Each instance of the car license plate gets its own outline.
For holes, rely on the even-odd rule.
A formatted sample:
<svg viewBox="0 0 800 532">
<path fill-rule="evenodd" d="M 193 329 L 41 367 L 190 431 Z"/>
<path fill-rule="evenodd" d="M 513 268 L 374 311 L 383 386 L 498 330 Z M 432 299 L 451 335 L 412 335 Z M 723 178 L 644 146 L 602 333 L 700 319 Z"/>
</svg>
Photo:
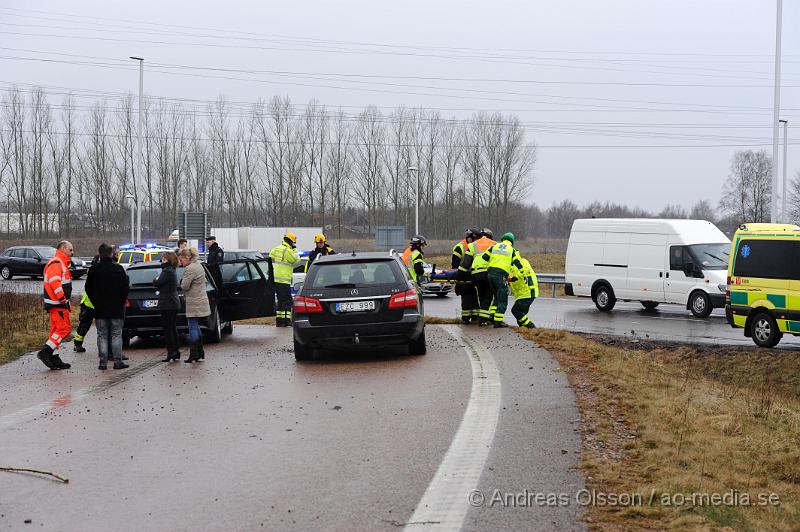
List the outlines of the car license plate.
<svg viewBox="0 0 800 532">
<path fill-rule="evenodd" d="M 141 304 L 142 308 L 156 308 L 158 304 L 158 300 L 143 300 Z"/>
<path fill-rule="evenodd" d="M 354 302 L 350 302 L 336 303 L 336 312 L 342 313 L 349 312 L 359 312 L 375 310 L 375 301 L 356 301 Z"/>
</svg>

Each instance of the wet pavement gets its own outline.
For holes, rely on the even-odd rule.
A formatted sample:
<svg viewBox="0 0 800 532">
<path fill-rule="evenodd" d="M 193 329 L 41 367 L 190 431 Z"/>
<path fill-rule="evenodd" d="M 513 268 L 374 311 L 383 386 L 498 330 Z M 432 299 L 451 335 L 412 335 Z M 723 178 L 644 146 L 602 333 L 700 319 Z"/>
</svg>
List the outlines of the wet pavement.
<svg viewBox="0 0 800 532">
<path fill-rule="evenodd" d="M 407 524 L 450 447 L 468 409 L 474 378 L 470 356 L 462 344 L 442 327 L 428 326 L 428 355 L 411 357 L 402 351 L 325 353 L 313 363 L 295 363 L 289 331 L 263 326 L 236 326 L 233 335 L 207 348 L 204 363 L 158 363 L 165 351 L 157 342 L 132 342 L 129 370 L 98 372 L 93 330 L 87 339 L 88 353 L 77 355 L 68 346 L 62 358 L 74 364 L 71 370 L 52 373 L 30 354 L 0 368 L 0 434 L 2 465 L 51 471 L 69 478 L 69 484 L 25 474 L 0 473 L 0 529 L 81 530 L 394 530 Z M 580 445 L 574 396 L 551 357 L 513 332 L 468 328 L 469 341 L 491 353 L 498 367 L 500 396 L 498 420 L 478 488 L 489 496 L 494 492 L 552 491 L 573 493 L 583 485 L 577 469 Z M 491 507 L 487 505 L 465 508 L 464 529 L 548 530 L 579 528 L 580 507 Z M 462 506 L 468 503 L 466 492 L 453 498 Z"/>
</svg>

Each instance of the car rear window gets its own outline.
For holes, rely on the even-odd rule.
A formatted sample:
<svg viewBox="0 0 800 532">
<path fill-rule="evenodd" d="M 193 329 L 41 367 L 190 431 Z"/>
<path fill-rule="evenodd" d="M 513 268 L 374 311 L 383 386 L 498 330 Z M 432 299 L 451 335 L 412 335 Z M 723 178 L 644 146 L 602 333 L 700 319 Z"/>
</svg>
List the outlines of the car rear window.
<svg viewBox="0 0 800 532">
<path fill-rule="evenodd" d="M 159 276 L 161 272 L 161 268 L 130 268 L 126 271 L 131 286 L 138 285 L 152 285 L 152 281 Z M 176 271 L 179 284 L 184 272 L 184 267 L 178 267 Z"/>
<path fill-rule="evenodd" d="M 382 261 L 317 263 L 312 265 L 305 282 L 305 286 L 313 288 L 360 287 L 400 283 L 404 282 L 402 275 L 395 261 L 380 260 Z"/>
</svg>

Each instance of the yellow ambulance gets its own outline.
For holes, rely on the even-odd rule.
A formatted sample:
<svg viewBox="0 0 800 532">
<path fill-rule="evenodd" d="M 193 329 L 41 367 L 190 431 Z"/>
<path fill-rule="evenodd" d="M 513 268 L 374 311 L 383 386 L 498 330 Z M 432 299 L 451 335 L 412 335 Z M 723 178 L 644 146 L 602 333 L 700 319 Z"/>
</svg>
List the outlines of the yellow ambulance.
<svg viewBox="0 0 800 532">
<path fill-rule="evenodd" d="M 800 226 L 789 224 L 754 224 L 741 224 L 733 238 L 728 271 L 725 311 L 728 323 L 735 328 L 743 328 L 745 336 L 752 338 L 755 344 L 761 347 L 775 347 L 784 334 L 800 335 Z"/>
</svg>

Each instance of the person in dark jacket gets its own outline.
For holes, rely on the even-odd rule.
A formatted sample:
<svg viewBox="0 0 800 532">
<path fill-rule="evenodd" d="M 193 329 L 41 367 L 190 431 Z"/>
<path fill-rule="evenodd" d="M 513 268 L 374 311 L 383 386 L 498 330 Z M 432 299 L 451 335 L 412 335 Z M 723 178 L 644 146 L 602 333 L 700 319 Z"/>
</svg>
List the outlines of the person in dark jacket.
<svg viewBox="0 0 800 532">
<path fill-rule="evenodd" d="M 122 266 L 113 261 L 113 248 L 106 244 L 101 244 L 98 250 L 99 262 L 91 266 L 88 272 L 85 285 L 85 291 L 95 308 L 94 312 L 100 359 L 99 370 L 106 370 L 109 357 L 114 359 L 114 369 L 124 369 L 130 367 L 123 362 L 122 347 L 122 333 L 125 309 L 125 303 L 129 290 L 129 280 Z"/>
<path fill-rule="evenodd" d="M 213 266 L 224 261 L 224 251 L 219 245 L 216 241 L 216 237 L 212 235 L 208 237 L 206 241 L 207 247 L 207 257 L 206 261 L 209 266 Z"/>
<path fill-rule="evenodd" d="M 177 327 L 177 316 L 180 309 L 180 302 L 177 291 L 178 283 L 176 271 L 178 260 L 176 253 L 169 251 L 162 254 L 161 259 L 162 270 L 159 276 L 152 281 L 158 291 L 158 308 L 161 314 L 162 324 L 167 351 L 166 358 L 162 361 L 167 362 L 180 359 L 179 342 Z"/>
</svg>

